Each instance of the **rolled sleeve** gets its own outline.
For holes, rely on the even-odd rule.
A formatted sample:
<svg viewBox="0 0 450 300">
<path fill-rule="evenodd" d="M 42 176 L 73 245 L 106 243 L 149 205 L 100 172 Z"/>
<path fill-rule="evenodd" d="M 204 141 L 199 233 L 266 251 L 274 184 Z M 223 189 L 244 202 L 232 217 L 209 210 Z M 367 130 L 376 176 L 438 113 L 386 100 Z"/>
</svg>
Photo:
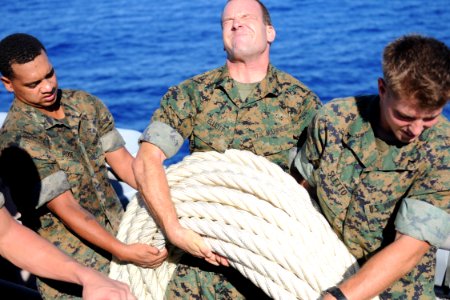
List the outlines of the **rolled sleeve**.
<svg viewBox="0 0 450 300">
<path fill-rule="evenodd" d="M 41 181 L 40 193 L 38 203 L 35 209 L 42 207 L 42 206 L 63 193 L 71 188 L 66 175 L 63 171 L 59 171 L 49 176 L 48 176 Z"/>
<path fill-rule="evenodd" d="M 139 139 L 139 142 L 148 142 L 156 146 L 161 149 L 167 158 L 174 156 L 179 150 L 183 144 L 184 138 L 175 129 L 164 123 L 158 121 L 154 121 L 149 125 Z"/>
<path fill-rule="evenodd" d="M 306 142 L 298 153 L 294 160 L 294 165 L 302 176 L 307 181 L 310 186 L 315 187 L 316 183 L 313 176 L 313 166 L 308 160 L 306 156 Z"/>
<path fill-rule="evenodd" d="M 395 221 L 396 230 L 404 234 L 413 237 L 419 240 L 426 241 L 437 247 L 443 246 L 450 234 L 450 215 L 445 211 L 426 202 L 409 198 L 405 198 L 401 205 Z"/>
<path fill-rule="evenodd" d="M 116 128 L 113 129 L 101 137 L 101 142 L 102 148 L 104 152 L 111 152 L 116 150 L 124 146 L 125 145 L 125 141 Z"/>
</svg>

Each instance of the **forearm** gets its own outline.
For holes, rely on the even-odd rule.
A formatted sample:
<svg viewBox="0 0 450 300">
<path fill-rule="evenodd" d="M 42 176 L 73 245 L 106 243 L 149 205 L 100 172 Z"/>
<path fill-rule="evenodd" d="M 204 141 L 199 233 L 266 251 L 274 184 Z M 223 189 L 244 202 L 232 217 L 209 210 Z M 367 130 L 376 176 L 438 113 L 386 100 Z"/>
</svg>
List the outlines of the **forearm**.
<svg viewBox="0 0 450 300">
<path fill-rule="evenodd" d="M 153 145 L 145 142 L 141 147 L 133 165 L 133 169 L 135 173 L 138 189 L 141 194 L 144 198 L 147 205 L 158 223 L 169 238 L 176 229 L 181 227 L 176 212 L 175 207 L 170 196 L 170 192 L 163 164 L 165 157 L 163 153 Z"/>
<path fill-rule="evenodd" d="M 16 222 L 4 209 L 0 210 L 3 228 L 7 228 L 0 237 L 0 254 L 17 266 L 39 276 L 59 280 L 80 284 L 82 283 L 80 274 L 85 268 L 81 266 L 50 243 L 29 229 Z"/>
<path fill-rule="evenodd" d="M 70 229 L 72 230 L 80 237 L 115 256 L 120 259 L 123 257 L 122 252 L 126 246 L 126 245 L 121 242 L 101 225 L 92 214 L 80 206 L 76 201 L 70 191 L 66 191 L 66 192 L 49 202 L 47 205 L 51 212 L 59 217 L 64 224 Z"/>
<path fill-rule="evenodd" d="M 121 147 L 121 148 L 112 152 L 106 153 L 106 159 L 108 163 L 117 177 L 121 180 L 129 185 L 135 189 L 137 189 L 137 186 L 132 166 L 134 159 L 132 155 L 128 151 L 125 147 Z"/>
<path fill-rule="evenodd" d="M 79 210 L 75 209 L 71 211 L 79 216 L 74 216 L 70 221 L 66 222 L 66 226 L 73 230 L 76 234 L 84 239 L 89 242 L 106 251 L 110 253 L 122 261 L 124 258 L 123 252 L 126 245 L 121 242 L 101 225 L 97 221 L 92 214 L 83 209 Z"/>
<path fill-rule="evenodd" d="M 396 241 L 389 245 L 366 262 L 358 272 L 339 286 L 348 299 L 370 299 L 381 293 L 396 281 L 402 277 L 414 268 L 428 250 L 430 246 L 426 242 L 417 240 L 408 236 L 398 234 Z M 329 294 L 323 299 L 334 299 Z"/>
</svg>

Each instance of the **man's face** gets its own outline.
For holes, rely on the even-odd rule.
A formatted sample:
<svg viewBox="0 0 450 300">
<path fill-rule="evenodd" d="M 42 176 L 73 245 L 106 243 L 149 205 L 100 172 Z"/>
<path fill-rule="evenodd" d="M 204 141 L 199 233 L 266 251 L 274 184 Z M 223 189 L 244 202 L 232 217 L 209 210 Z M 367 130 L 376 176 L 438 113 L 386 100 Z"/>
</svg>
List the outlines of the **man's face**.
<svg viewBox="0 0 450 300">
<path fill-rule="evenodd" d="M 222 30 L 224 46 L 230 60 L 239 60 L 251 57 L 257 56 L 268 50 L 269 43 L 273 41 L 275 37 L 275 31 L 272 26 L 264 24 L 262 10 L 259 4 L 253 0 L 229 1 L 224 10 L 222 17 Z"/>
<path fill-rule="evenodd" d="M 424 130 L 433 126 L 438 122 L 438 118 L 444 108 L 432 109 L 425 109 L 420 106 L 417 99 L 405 97 L 395 97 L 391 91 L 386 86 L 383 80 L 381 78 L 379 82 L 380 108 L 380 116 L 381 126 L 383 130 L 393 136 L 396 140 L 406 144 L 414 141 L 421 135 Z"/>
<path fill-rule="evenodd" d="M 58 88 L 56 76 L 52 65 L 51 65 L 45 52 L 43 50 L 34 60 L 24 64 L 12 64 L 12 68 L 14 76 L 10 79 L 5 77 L 1 78 L 4 85 L 7 90 L 14 93 L 16 98 L 20 101 L 37 108 L 44 110 L 52 106 L 57 101 L 57 88 Z"/>
</svg>

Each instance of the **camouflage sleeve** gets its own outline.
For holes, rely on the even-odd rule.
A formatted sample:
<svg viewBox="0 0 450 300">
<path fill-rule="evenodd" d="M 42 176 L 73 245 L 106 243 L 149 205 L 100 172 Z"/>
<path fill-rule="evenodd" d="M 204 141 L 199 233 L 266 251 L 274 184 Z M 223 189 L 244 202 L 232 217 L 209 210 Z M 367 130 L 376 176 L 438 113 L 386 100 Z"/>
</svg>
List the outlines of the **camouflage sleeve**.
<svg viewBox="0 0 450 300">
<path fill-rule="evenodd" d="M 21 202 L 25 206 L 38 208 L 71 188 L 65 173 L 60 168 L 50 149 L 49 140 L 39 135 L 36 136 L 26 135 L 22 133 L 22 137 L 18 140 L 18 144 L 12 144 L 2 150 L 1 165 L 10 171 L 2 173 L 5 182 L 7 182 L 12 196 L 15 202 Z"/>
<path fill-rule="evenodd" d="M 66 175 L 62 170 L 52 174 L 41 180 L 41 189 L 37 205 L 36 204 L 36 209 L 44 205 L 71 188 Z"/>
<path fill-rule="evenodd" d="M 32 153 L 36 156 L 32 156 L 34 164 L 41 180 L 35 184 L 38 185 L 33 189 L 39 192 L 37 203 L 34 204 L 36 209 L 42 206 L 64 192 L 71 188 L 65 173 L 64 171 L 60 170 L 59 166 L 56 161 L 50 153 L 44 156 L 39 156 L 39 153 L 44 151 L 44 148 L 39 148 L 42 150 L 37 153 Z M 38 143 L 34 143 L 34 145 L 29 145 L 30 149 L 40 149 L 35 145 Z"/>
<path fill-rule="evenodd" d="M 102 148 L 105 153 L 114 151 L 124 146 L 125 142 L 123 138 L 119 132 L 115 127 L 114 129 L 105 134 L 101 137 L 101 140 Z"/>
<path fill-rule="evenodd" d="M 327 122 L 322 109 L 317 113 L 308 127 L 307 136 L 306 141 L 303 147 L 304 157 L 303 159 L 311 163 L 313 168 L 316 169 L 318 168 L 321 157 L 322 152 L 324 148 L 326 141 L 327 132 L 327 128 L 326 124 Z"/>
<path fill-rule="evenodd" d="M 101 141 L 102 147 L 104 152 L 110 152 L 116 150 L 125 145 L 125 142 L 120 134 L 115 127 L 114 119 L 111 113 L 102 101 L 94 96 L 88 95 L 93 98 L 93 102 L 96 112 L 95 121 L 97 125 Z"/>
<path fill-rule="evenodd" d="M 188 82 L 183 83 L 179 86 L 171 87 L 167 93 L 162 98 L 160 107 L 154 114 L 151 121 L 158 121 L 166 124 L 178 131 L 183 138 L 190 136 L 193 130 L 193 118 L 196 113 L 195 96 L 192 96 L 191 90 L 195 90 L 196 87 Z"/>
<path fill-rule="evenodd" d="M 175 155 L 181 147 L 183 143 L 183 137 L 174 129 L 168 125 L 159 121 L 155 121 L 149 124 L 149 125 L 139 139 L 139 142 L 143 142 L 143 141 L 151 143 L 155 145 L 162 150 L 166 157 L 169 158 Z"/>
<path fill-rule="evenodd" d="M 176 154 L 186 138 L 190 136 L 193 130 L 193 119 L 196 113 L 195 97 L 191 95 L 190 91 L 197 89 L 189 80 L 178 86 L 171 87 L 161 100 L 160 108 L 156 110 L 149 125 L 140 140 L 150 142 L 160 148 L 168 158 Z"/>
<path fill-rule="evenodd" d="M 435 140 L 429 141 L 426 156 L 427 161 L 423 164 L 427 168 L 421 170 L 409 191 L 406 197 L 421 200 L 435 206 L 440 208 L 450 214 L 450 148 L 445 136 L 438 136 Z"/>
<path fill-rule="evenodd" d="M 301 122 L 300 122 L 302 125 L 300 134 L 303 130 L 309 126 L 317 112 L 318 112 L 322 105 L 320 100 L 317 95 L 311 91 L 304 97 L 304 101 L 302 103 L 302 112 L 300 118 Z"/>
<path fill-rule="evenodd" d="M 403 200 L 396 218 L 395 225 L 397 230 L 403 234 L 413 237 L 419 240 L 426 241 L 437 247 L 441 247 L 450 235 L 450 214 L 443 210 L 426 202 L 411 198 L 407 198 Z"/>
</svg>

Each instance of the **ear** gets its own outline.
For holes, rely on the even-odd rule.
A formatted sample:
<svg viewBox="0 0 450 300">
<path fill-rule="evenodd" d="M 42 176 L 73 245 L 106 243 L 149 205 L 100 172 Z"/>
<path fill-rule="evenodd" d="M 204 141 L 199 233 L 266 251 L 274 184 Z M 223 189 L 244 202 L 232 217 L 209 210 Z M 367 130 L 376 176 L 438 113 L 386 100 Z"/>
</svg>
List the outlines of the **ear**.
<svg viewBox="0 0 450 300">
<path fill-rule="evenodd" d="M 276 34 L 275 28 L 271 25 L 266 25 L 266 30 L 267 40 L 270 44 L 275 40 Z"/>
<path fill-rule="evenodd" d="M 12 81 L 8 78 L 4 76 L 2 76 L 1 79 L 2 82 L 5 87 L 6 90 L 10 92 L 14 92 L 14 87 L 13 89 Z"/>
<path fill-rule="evenodd" d="M 386 87 L 386 85 L 383 79 L 382 78 L 378 78 L 378 90 L 379 96 L 381 100 L 382 101 L 383 101 L 387 92 Z"/>
</svg>

